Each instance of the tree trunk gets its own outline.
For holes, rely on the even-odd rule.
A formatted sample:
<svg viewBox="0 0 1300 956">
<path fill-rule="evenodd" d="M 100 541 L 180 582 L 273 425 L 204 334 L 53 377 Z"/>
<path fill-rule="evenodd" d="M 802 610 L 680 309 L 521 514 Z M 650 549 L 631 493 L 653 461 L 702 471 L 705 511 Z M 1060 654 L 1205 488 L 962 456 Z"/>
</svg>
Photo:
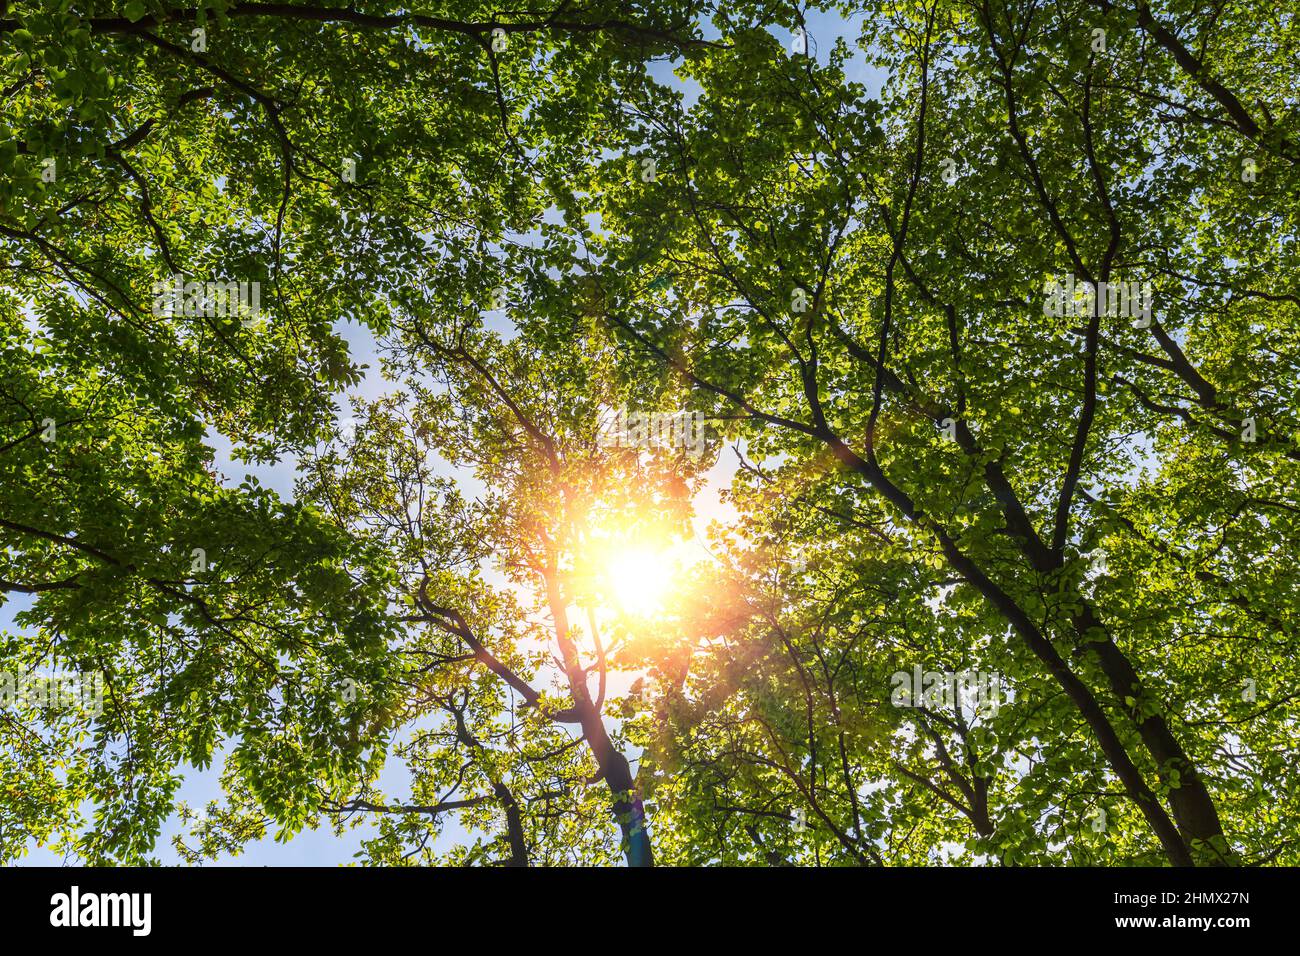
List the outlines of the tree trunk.
<svg viewBox="0 0 1300 956">
<path fill-rule="evenodd" d="M 591 699 L 586 680 L 587 675 L 571 638 L 567 611 L 553 566 L 543 573 L 548 600 L 572 698 L 586 742 L 614 799 L 613 812 L 622 832 L 624 853 L 629 867 L 653 866 L 653 856 L 642 803 L 625 756 L 615 748 L 607 733 L 599 708 Z"/>
</svg>

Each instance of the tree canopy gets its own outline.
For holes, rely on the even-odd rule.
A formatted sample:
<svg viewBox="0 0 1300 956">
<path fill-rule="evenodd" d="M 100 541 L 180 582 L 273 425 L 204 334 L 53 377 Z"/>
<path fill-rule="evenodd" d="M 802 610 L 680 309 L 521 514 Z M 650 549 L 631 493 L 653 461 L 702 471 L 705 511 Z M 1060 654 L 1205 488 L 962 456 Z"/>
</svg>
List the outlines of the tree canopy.
<svg viewBox="0 0 1300 956">
<path fill-rule="evenodd" d="M 0 638 L 4 674 L 54 668 L 103 679 L 102 709 L 9 699 L 0 710 L 0 859 L 46 845 L 91 863 L 152 862 L 169 819 L 186 825 L 173 850 L 189 862 L 236 853 L 265 835 L 364 825 L 361 859 L 372 864 L 1085 865 L 1298 864 L 1300 415 L 1300 117 L 1295 98 L 1300 30 L 1288 9 L 1166 0 L 929 0 L 824 4 L 552 2 L 509 10 L 469 0 L 397 4 L 8 2 L 0 20 L 0 595 L 19 609 Z M 223 442 L 234 461 L 294 468 L 293 495 L 225 477 L 216 456 Z M 220 762 L 222 794 L 200 814 L 177 798 L 186 769 Z M 380 365 L 363 370 L 354 348 L 373 340 Z"/>
</svg>

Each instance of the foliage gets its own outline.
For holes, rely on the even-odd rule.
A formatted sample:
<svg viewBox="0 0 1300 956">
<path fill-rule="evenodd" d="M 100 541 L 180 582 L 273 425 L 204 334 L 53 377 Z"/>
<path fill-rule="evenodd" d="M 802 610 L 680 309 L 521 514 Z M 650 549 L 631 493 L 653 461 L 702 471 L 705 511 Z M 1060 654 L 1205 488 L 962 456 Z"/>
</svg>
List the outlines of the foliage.
<svg viewBox="0 0 1300 956">
<path fill-rule="evenodd" d="M 119 9 L 54 0 L 8 5 L 0 57 L 0 269 L 0 587 L 29 599 L 3 660 L 105 673 L 110 688 L 102 716 L 2 711 L 0 855 L 18 856 L 33 839 L 99 862 L 148 860 L 185 768 L 224 753 L 223 795 L 177 844 L 186 860 L 236 852 L 265 833 L 369 822 L 365 862 L 780 864 L 1295 864 L 1297 523 L 1298 406 L 1296 25 L 1290 13 L 1230 3 L 992 0 L 838 4 L 823 12 L 776 4 L 594 3 L 508 13 L 473 2 L 349 6 L 130 3 Z M 601 576 L 620 546 L 690 538 L 693 501 L 721 475 L 734 516 L 652 619 L 618 612 Z M 601 414 L 618 407 L 699 412 L 711 422 L 706 456 L 608 446 Z M 260 282 L 260 316 L 158 315 L 153 285 L 175 275 Z M 1152 283 L 1151 316 L 1051 309 L 1048 290 L 1064 275 L 1079 283 Z M 994 674 L 999 706 L 899 703 L 897 674 Z M 294 501 L 215 473 L 217 435 L 242 459 L 298 464 Z M 355 431 L 340 427 L 337 398 L 363 381 L 347 345 L 363 327 L 378 341 L 386 394 L 354 402 Z"/>
</svg>

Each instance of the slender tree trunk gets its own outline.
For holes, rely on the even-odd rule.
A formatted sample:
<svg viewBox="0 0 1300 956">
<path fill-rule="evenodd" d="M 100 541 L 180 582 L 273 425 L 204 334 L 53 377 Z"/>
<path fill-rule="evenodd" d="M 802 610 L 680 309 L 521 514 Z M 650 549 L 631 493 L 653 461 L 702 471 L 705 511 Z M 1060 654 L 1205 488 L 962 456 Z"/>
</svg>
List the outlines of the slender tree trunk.
<svg viewBox="0 0 1300 956">
<path fill-rule="evenodd" d="M 1177 824 L 1196 860 L 1217 865 L 1232 865 L 1236 862 L 1228 846 L 1214 801 L 1197 770 L 1163 717 L 1159 713 L 1144 714 L 1141 709 L 1144 702 L 1143 686 L 1132 664 L 1107 634 L 1104 640 L 1089 643 L 1115 695 L 1124 703 L 1130 697 L 1137 703 L 1128 709 L 1144 745 L 1156 763 L 1162 780 L 1170 785 L 1168 801 Z M 1083 625 L 1086 633 L 1089 624 L 1097 625 L 1090 609 L 1085 606 Z"/>
<path fill-rule="evenodd" d="M 1218 865 L 1234 864 L 1214 801 L 1194 765 L 1160 713 L 1142 713 L 1143 686 L 1131 662 L 1111 638 L 1093 608 L 1082 595 L 1078 595 L 1083 610 L 1073 616 L 1072 625 L 1100 665 L 1111 690 L 1131 718 L 1146 749 L 1154 761 L 1161 781 L 1170 786 L 1168 802 L 1190 858 Z M 1037 572 L 1044 574 L 1060 573 L 1064 563 L 1059 549 L 1051 550 L 1040 540 L 1009 481 L 997 463 L 985 465 L 986 484 L 994 492 L 1022 553 Z M 959 429 L 959 441 L 968 453 L 976 451 L 974 438 L 963 423 Z M 1127 705 L 1126 698 L 1133 698 L 1138 704 Z"/>
<path fill-rule="evenodd" d="M 511 855 L 506 865 L 512 867 L 527 867 L 529 863 L 528 850 L 519 806 L 509 788 L 504 783 L 496 782 L 494 786 L 494 792 L 504 807 L 507 821 L 507 832 L 511 851 Z"/>
<path fill-rule="evenodd" d="M 1108 717 L 1089 688 L 1070 667 L 1050 641 L 1011 596 L 990 579 L 942 528 L 925 521 L 909 495 L 893 484 L 874 461 L 860 457 L 827 429 L 821 436 L 845 465 L 861 474 L 912 521 L 919 523 L 935 535 L 949 564 L 996 608 L 1044 665 L 1079 711 L 1095 736 L 1108 762 L 1130 798 L 1135 802 L 1173 865 L 1192 866 L 1194 860 L 1181 832 L 1147 784 Z"/>
<path fill-rule="evenodd" d="M 571 637 L 567 611 L 554 568 L 543 573 L 550 608 L 570 690 L 586 742 L 597 764 L 599 775 L 605 782 L 613 797 L 613 812 L 622 832 L 625 857 L 630 867 L 653 866 L 653 855 L 642 802 L 637 792 L 627 759 L 613 744 L 604 725 L 598 703 L 592 701 L 587 683 L 587 674 Z"/>
<path fill-rule="evenodd" d="M 605 776 L 607 784 L 614 797 L 614 811 L 622 832 L 625 857 L 629 867 L 653 867 L 653 855 L 642 802 L 637 792 L 627 759 L 611 746 Z"/>
</svg>

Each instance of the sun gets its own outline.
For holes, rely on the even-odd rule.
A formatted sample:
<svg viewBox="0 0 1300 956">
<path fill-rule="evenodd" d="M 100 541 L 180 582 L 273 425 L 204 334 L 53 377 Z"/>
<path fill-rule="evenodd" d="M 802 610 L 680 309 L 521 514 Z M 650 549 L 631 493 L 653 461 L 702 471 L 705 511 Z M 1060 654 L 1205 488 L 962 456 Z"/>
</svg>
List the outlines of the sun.
<svg viewBox="0 0 1300 956">
<path fill-rule="evenodd" d="M 639 616 L 650 615 L 662 607 L 672 582 L 673 572 L 671 560 L 667 552 L 646 548 L 630 548 L 613 554 L 606 570 L 607 578 L 614 596 L 623 612 Z"/>
</svg>

